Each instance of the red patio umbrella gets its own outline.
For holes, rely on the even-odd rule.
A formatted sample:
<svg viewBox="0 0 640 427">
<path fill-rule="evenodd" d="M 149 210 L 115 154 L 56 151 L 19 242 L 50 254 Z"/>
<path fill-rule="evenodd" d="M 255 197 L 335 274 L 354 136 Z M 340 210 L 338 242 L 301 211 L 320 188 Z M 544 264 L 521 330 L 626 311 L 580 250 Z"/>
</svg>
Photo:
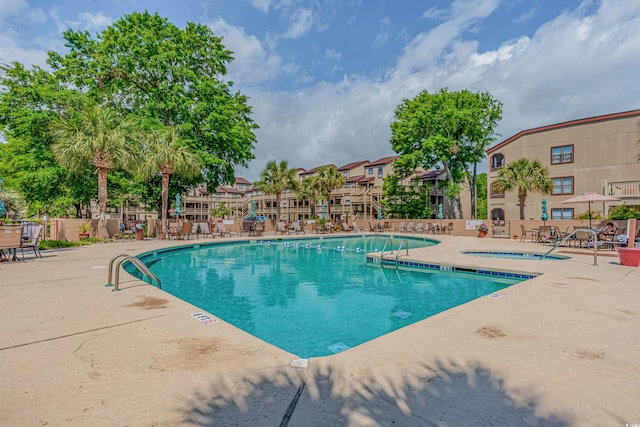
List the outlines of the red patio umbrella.
<svg viewBox="0 0 640 427">
<path fill-rule="evenodd" d="M 589 204 L 588 208 L 589 216 L 589 228 L 591 228 L 591 202 L 600 202 L 615 201 L 619 201 L 620 199 L 610 196 L 603 195 L 596 193 L 591 192 L 587 192 L 563 201 L 561 203 L 585 203 L 585 202 Z"/>
</svg>

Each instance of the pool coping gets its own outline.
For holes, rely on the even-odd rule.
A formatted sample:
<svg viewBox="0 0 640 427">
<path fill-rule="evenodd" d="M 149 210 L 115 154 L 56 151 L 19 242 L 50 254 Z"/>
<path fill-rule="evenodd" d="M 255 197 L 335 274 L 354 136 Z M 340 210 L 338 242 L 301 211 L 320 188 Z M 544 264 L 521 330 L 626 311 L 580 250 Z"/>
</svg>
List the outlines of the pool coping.
<svg viewBox="0 0 640 427">
<path fill-rule="evenodd" d="M 443 236 L 438 247 L 410 250 L 411 260 L 483 268 L 505 268 L 523 271 L 538 270 L 542 275 L 509 287 L 501 298 L 481 298 L 333 356 L 314 359 L 305 370 L 291 367 L 293 355 L 274 348 L 222 321 L 206 325 L 191 316 L 201 310 L 138 280 L 128 280 L 116 294 L 105 287 L 107 260 L 120 253 L 136 254 L 186 243 L 182 241 L 131 241 L 93 245 L 65 251 L 43 251 L 43 260 L 27 256 L 27 262 L 0 263 L 0 294 L 4 300 L 0 318 L 0 410 L 7 425 L 206 425 L 278 425 L 295 399 L 292 423 L 308 426 L 321 419 L 330 425 L 411 425 L 420 422 L 465 425 L 469 419 L 518 426 L 524 420 L 537 425 L 615 425 L 640 419 L 638 407 L 640 372 L 637 356 L 640 352 L 640 313 L 636 305 L 640 297 L 640 268 L 620 266 L 615 258 L 600 260 L 600 266 L 593 266 L 593 255 L 586 251 L 563 261 L 501 260 L 461 255 L 460 249 L 526 249 L 543 247 L 536 244 L 501 240 Z"/>
</svg>

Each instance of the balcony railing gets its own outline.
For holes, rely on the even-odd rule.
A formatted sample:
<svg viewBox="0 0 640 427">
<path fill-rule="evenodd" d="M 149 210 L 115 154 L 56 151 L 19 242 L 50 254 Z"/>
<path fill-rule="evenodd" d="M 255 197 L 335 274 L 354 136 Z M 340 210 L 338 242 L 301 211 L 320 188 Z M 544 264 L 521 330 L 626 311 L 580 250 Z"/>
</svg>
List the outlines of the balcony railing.
<svg viewBox="0 0 640 427">
<path fill-rule="evenodd" d="M 630 180 L 628 181 L 619 181 L 611 182 L 605 181 L 605 194 L 611 196 L 616 197 L 622 200 L 636 199 L 640 199 L 640 180 Z"/>
</svg>

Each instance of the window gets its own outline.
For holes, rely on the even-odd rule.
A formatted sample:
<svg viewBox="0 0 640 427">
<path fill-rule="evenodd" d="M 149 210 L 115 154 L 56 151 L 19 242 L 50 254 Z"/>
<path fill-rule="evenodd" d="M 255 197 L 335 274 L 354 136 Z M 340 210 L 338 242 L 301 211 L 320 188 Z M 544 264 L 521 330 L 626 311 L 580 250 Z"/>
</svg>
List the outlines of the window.
<svg viewBox="0 0 640 427">
<path fill-rule="evenodd" d="M 373 167 L 369 167 L 368 170 L 368 174 L 372 175 L 373 173 Z"/>
<path fill-rule="evenodd" d="M 494 187 L 494 184 L 492 184 L 491 187 L 491 191 L 490 198 L 504 198 L 505 196 L 505 194 L 506 193 L 497 191 Z"/>
<path fill-rule="evenodd" d="M 378 178 L 382 178 L 383 176 L 383 167 L 378 167 Z"/>
<path fill-rule="evenodd" d="M 551 164 L 573 163 L 573 145 L 565 145 L 567 146 L 551 147 Z"/>
<path fill-rule="evenodd" d="M 569 194 L 573 194 L 573 177 L 562 177 L 558 178 L 552 178 L 553 183 L 553 187 L 552 192 L 553 195 L 558 195 L 562 194 L 565 195 Z"/>
<path fill-rule="evenodd" d="M 504 221 L 504 210 L 499 208 L 495 209 L 492 209 L 491 214 L 491 220 L 496 221 Z"/>
<path fill-rule="evenodd" d="M 491 170 L 495 170 L 504 167 L 504 156 L 500 153 L 493 155 L 491 158 Z"/>
<path fill-rule="evenodd" d="M 345 179 L 348 178 L 348 171 L 343 171 L 342 174 Z"/>
<path fill-rule="evenodd" d="M 552 209 L 551 210 L 551 219 L 554 220 L 569 220 L 573 219 L 573 215 L 574 209 L 572 208 L 554 208 Z"/>
</svg>

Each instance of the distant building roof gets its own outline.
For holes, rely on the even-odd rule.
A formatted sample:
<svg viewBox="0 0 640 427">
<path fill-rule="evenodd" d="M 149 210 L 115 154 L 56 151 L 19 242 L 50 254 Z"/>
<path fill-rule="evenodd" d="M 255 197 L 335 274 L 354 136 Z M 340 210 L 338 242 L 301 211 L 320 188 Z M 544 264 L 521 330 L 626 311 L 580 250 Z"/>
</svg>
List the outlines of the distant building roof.
<svg viewBox="0 0 640 427">
<path fill-rule="evenodd" d="M 444 178 L 445 172 L 446 171 L 440 170 L 429 170 L 418 175 L 419 179 L 424 180 L 430 180 Z"/>
<path fill-rule="evenodd" d="M 528 134 L 531 134 L 578 125 L 593 123 L 610 120 L 631 117 L 640 115 L 640 110 L 632 110 L 629 111 L 603 115 L 568 121 L 550 125 L 524 130 L 514 135 L 500 143 L 486 150 L 486 154 L 490 154 L 517 139 Z"/>
<path fill-rule="evenodd" d="M 388 156 L 390 157 L 385 157 L 369 163 L 364 166 L 366 167 L 375 166 L 386 165 L 391 163 L 395 161 L 399 156 Z"/>
<path fill-rule="evenodd" d="M 335 165 L 333 164 L 326 164 L 328 165 L 318 166 L 300 173 L 301 177 L 303 175 L 310 175 L 314 173 L 318 172 L 318 170 L 324 167 L 332 166 L 335 167 Z"/>
<path fill-rule="evenodd" d="M 235 188 L 233 187 L 221 186 L 216 189 L 216 193 L 220 193 L 237 194 L 244 194 L 244 191 Z"/>
<path fill-rule="evenodd" d="M 240 177 L 236 177 L 235 180 L 235 184 L 252 185 L 252 183 L 244 178 Z"/>
<path fill-rule="evenodd" d="M 347 164 L 338 168 L 339 171 L 347 170 L 351 170 L 352 169 L 363 165 L 369 163 L 369 160 L 364 160 L 362 161 L 358 161 Z"/>
</svg>

